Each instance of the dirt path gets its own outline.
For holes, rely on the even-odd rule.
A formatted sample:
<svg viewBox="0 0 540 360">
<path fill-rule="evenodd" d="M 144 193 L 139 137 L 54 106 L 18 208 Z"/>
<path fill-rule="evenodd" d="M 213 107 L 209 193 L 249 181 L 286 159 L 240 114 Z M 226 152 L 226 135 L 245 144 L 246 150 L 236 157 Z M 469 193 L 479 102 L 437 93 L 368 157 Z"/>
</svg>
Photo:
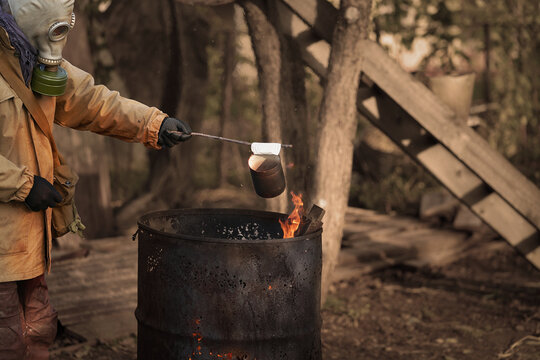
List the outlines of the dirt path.
<svg viewBox="0 0 540 360">
<path fill-rule="evenodd" d="M 400 267 L 390 268 L 335 284 L 331 294 L 322 312 L 323 321 L 322 336 L 324 360 L 339 359 L 440 359 L 444 360 L 461 359 L 488 359 L 535 360 L 540 359 L 540 274 L 503 242 L 487 242 L 470 251 L 466 257 L 456 263 L 440 268 L 414 268 Z M 108 359 L 136 359 L 136 339 L 134 335 L 120 339 L 89 345 L 77 345 L 71 348 L 57 349 L 52 359 L 64 360 L 73 359 L 103 360 Z"/>
<path fill-rule="evenodd" d="M 456 263 L 440 269 L 393 268 L 338 284 L 323 311 L 323 343 L 325 359 L 458 359 L 540 359 L 540 274 L 503 243 L 490 243 L 472 251 L 467 257 Z"/>
</svg>

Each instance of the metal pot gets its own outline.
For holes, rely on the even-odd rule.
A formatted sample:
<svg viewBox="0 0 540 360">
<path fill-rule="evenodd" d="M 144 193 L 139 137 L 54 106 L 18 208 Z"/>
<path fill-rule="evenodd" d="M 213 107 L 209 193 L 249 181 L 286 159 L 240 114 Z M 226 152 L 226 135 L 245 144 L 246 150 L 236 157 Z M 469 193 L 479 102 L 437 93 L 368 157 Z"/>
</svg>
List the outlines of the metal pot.
<svg viewBox="0 0 540 360">
<path fill-rule="evenodd" d="M 278 196 L 285 190 L 286 186 L 284 174 L 279 155 L 260 155 L 254 154 L 249 157 L 248 163 L 254 188 L 258 195 L 264 198 L 272 198 Z"/>
</svg>

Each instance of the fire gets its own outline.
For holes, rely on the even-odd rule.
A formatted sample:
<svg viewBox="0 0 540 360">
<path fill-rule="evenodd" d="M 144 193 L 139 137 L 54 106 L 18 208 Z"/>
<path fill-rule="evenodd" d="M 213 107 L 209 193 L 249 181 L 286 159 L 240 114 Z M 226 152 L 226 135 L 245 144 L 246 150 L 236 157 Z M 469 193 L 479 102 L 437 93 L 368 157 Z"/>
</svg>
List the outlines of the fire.
<svg viewBox="0 0 540 360">
<path fill-rule="evenodd" d="M 301 195 L 297 195 L 291 191 L 292 198 L 293 204 L 296 206 L 289 216 L 285 221 L 279 220 L 282 229 L 284 233 L 283 238 L 290 238 L 294 237 L 294 233 L 298 228 L 300 224 L 302 216 L 304 211 L 302 198 Z"/>
</svg>

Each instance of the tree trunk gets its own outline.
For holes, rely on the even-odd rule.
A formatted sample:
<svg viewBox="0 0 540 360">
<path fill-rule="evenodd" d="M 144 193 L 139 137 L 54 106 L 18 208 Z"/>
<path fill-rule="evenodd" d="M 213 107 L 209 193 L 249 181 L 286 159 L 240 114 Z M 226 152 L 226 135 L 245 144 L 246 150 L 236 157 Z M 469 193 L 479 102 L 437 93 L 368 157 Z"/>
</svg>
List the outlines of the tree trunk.
<svg viewBox="0 0 540 360">
<path fill-rule="evenodd" d="M 274 26 L 267 17 L 268 9 L 267 2 L 262 0 L 249 0 L 240 2 L 244 10 L 253 48 L 256 58 L 259 80 L 259 85 L 262 108 L 262 140 L 266 142 L 282 142 L 280 98 L 281 56 L 279 36 Z M 267 200 L 267 207 L 269 211 L 285 212 L 287 209 L 287 190 L 283 194 L 275 198 Z"/>
<path fill-rule="evenodd" d="M 172 44 L 172 38 L 176 35 L 174 29 L 175 13 L 170 0 L 156 0 L 151 2 L 144 0 L 115 0 L 103 14 L 97 11 L 99 0 L 91 0 L 94 5 L 95 21 L 100 22 L 100 29 L 96 29 L 92 36 L 94 43 L 93 51 L 104 59 L 108 59 L 109 64 L 103 64 L 101 71 L 107 74 L 97 73 L 97 80 L 109 84 L 111 67 L 125 83 L 129 97 L 150 106 L 160 107 L 164 104 L 165 91 L 170 93 L 172 89 L 165 88 L 166 80 L 169 76 L 171 66 L 179 66 L 178 58 L 170 60 L 174 56 L 178 56 L 175 52 L 179 45 Z M 179 98 L 177 90 L 176 97 L 171 111 L 174 111 Z M 103 49 L 109 53 L 102 52 Z"/>
<path fill-rule="evenodd" d="M 324 220 L 323 245 L 322 293 L 322 302 L 326 299 L 333 271 L 336 265 L 343 232 L 344 220 L 348 199 L 351 177 L 352 161 L 357 124 L 356 98 L 362 64 L 359 59 L 360 41 L 367 37 L 367 29 L 370 16 L 371 0 L 341 0 L 339 16 L 334 32 L 326 85 L 324 92 L 319 116 L 321 125 L 320 140 L 318 146 L 313 193 L 313 201 L 327 211 Z"/>
<path fill-rule="evenodd" d="M 208 25 L 199 7 L 183 5 L 174 0 L 162 0 L 154 1 L 134 0 L 132 1 L 113 1 L 104 16 L 108 31 L 105 32 L 119 72 L 126 83 L 132 98 L 151 106 L 156 106 L 171 116 L 179 118 L 189 123 L 193 129 L 198 129 L 203 115 L 208 77 L 206 47 L 208 43 Z M 154 197 L 146 197 L 149 201 L 162 200 L 170 207 L 189 204 L 189 195 L 193 193 L 193 169 L 195 161 L 194 157 L 197 139 L 193 139 L 170 150 L 166 149 L 159 151 L 149 150 L 150 172 L 145 192 L 154 194 Z"/>
<path fill-rule="evenodd" d="M 103 55 L 97 58 L 110 59 L 111 65 L 101 67 L 97 74 L 109 87 L 114 88 L 107 79 L 121 78 L 125 83 L 125 89 L 115 88 L 124 96 L 129 97 L 150 106 L 155 106 L 174 116 L 180 97 L 180 50 L 178 30 L 178 17 L 175 0 L 160 0 L 149 2 L 144 0 L 118 1 L 111 2 L 109 8 L 102 14 L 97 11 L 99 1 L 91 0 L 94 5 L 94 13 L 101 26 L 100 32 L 95 31 L 93 35 L 95 39 L 94 51 Z M 113 154 L 123 154 L 117 163 L 114 170 L 118 173 L 127 177 L 135 171 L 144 173 L 146 163 L 126 161 L 125 153 L 130 149 L 133 153 L 132 159 L 141 158 L 144 152 L 149 160 L 149 174 L 145 185 L 140 191 L 143 197 L 152 202 L 153 198 L 146 195 L 154 189 L 159 188 L 159 184 L 171 161 L 169 151 L 165 149 L 160 151 L 149 150 L 113 139 L 109 141 Z M 119 213 L 121 218 L 126 209 L 122 208 Z M 114 65 L 116 76 L 110 75 Z M 128 206 L 137 199 L 129 199 Z M 131 195 L 140 196 L 139 190 Z M 157 56 L 147 56 L 153 53 Z"/>
<path fill-rule="evenodd" d="M 195 131 L 201 128 L 205 108 L 208 83 L 208 56 L 206 50 L 209 43 L 209 23 L 200 8 L 188 5 L 178 4 L 179 16 L 180 51 L 182 55 L 181 64 L 181 76 L 182 80 L 180 102 L 176 112 L 176 116 L 190 124 L 191 128 Z M 194 187 L 194 172 L 197 149 L 203 147 L 205 139 L 192 138 L 192 139 L 175 147 L 170 151 L 171 159 L 166 170 L 166 174 L 156 174 L 161 177 L 159 189 L 153 189 L 159 191 L 159 197 L 169 205 L 173 207 L 190 205 Z"/>
<path fill-rule="evenodd" d="M 180 102 L 181 85 L 181 58 L 179 20 L 179 15 L 174 0 L 167 0 L 166 5 L 168 16 L 163 16 L 170 21 L 162 22 L 171 26 L 166 26 L 168 35 L 166 39 L 168 43 L 170 51 L 164 60 L 167 64 L 166 71 L 163 71 L 164 76 L 163 81 L 163 89 L 160 102 L 160 109 L 171 116 L 175 116 L 176 110 Z M 160 151 L 147 150 L 150 168 L 149 177 L 146 186 L 148 192 L 154 192 L 158 197 L 160 194 L 159 189 L 161 189 L 162 183 L 166 176 L 162 176 L 169 171 L 172 160 L 170 149 L 165 148 Z"/>
<path fill-rule="evenodd" d="M 234 18 L 234 4 L 229 4 L 223 6 L 216 10 L 221 16 L 225 25 L 222 31 L 223 33 L 222 45 L 223 53 L 222 63 L 223 67 L 221 109 L 219 128 L 219 136 L 226 137 L 226 128 L 231 120 L 231 110 L 233 99 L 233 75 L 235 66 L 236 52 L 236 36 Z M 232 156 L 228 154 L 225 142 L 219 142 L 219 152 L 217 168 L 219 185 L 223 186 L 227 184 L 227 170 Z"/>
<path fill-rule="evenodd" d="M 284 143 L 294 144 L 294 150 L 285 150 L 281 154 L 287 167 L 286 171 L 288 188 L 298 193 L 305 193 L 309 187 L 311 178 L 310 147 L 310 138 L 308 128 L 309 117 L 307 107 L 305 81 L 306 73 L 300 50 L 293 39 L 283 33 L 283 26 L 288 26 L 291 20 L 284 15 L 291 13 L 279 11 L 284 5 L 278 2 L 269 1 L 269 15 L 272 22 L 278 31 L 281 55 L 280 90 L 280 111 L 282 134 L 282 139 Z"/>
</svg>

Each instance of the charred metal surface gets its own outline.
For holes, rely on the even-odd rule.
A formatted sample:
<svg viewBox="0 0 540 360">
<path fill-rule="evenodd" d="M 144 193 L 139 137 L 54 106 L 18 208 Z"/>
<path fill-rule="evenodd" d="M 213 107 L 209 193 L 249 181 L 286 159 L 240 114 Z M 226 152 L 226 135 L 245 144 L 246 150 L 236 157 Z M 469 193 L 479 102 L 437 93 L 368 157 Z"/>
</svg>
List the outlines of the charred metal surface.
<svg viewBox="0 0 540 360">
<path fill-rule="evenodd" d="M 196 209 L 192 210 L 175 210 L 148 214 L 139 220 L 138 304 L 136 312 L 138 323 L 138 359 L 248 359 L 253 360 L 302 359 L 321 360 L 320 326 L 321 231 L 299 237 L 284 239 L 278 220 L 287 216 L 275 213 L 228 209 Z"/>
</svg>

